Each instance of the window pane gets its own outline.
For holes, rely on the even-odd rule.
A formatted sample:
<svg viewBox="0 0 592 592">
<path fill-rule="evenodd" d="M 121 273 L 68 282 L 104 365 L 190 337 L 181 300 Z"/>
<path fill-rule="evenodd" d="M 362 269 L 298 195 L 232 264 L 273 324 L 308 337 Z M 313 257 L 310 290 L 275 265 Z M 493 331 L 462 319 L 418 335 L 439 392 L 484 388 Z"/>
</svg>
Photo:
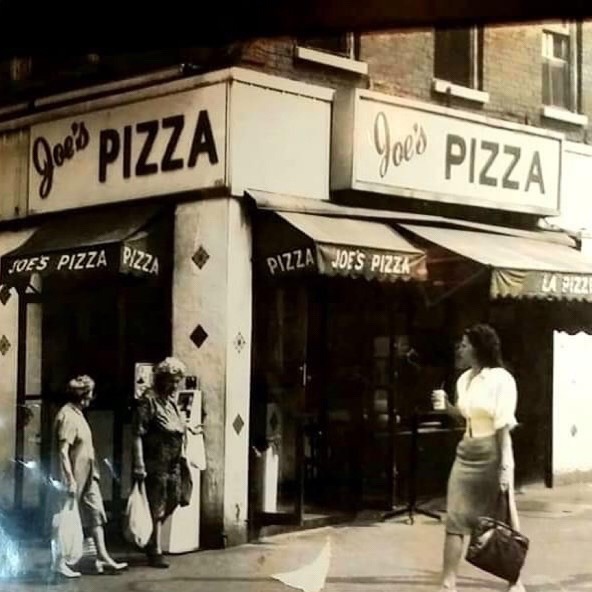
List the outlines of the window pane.
<svg viewBox="0 0 592 592">
<path fill-rule="evenodd" d="M 569 38 L 565 36 L 556 34 L 554 35 L 553 54 L 554 57 L 562 60 L 569 61 Z"/>
<path fill-rule="evenodd" d="M 468 87 L 472 86 L 471 74 L 472 68 L 472 37 L 470 29 L 454 29 L 450 30 L 436 30 L 435 35 L 435 60 L 434 65 L 436 77 L 442 79 L 464 86 Z"/>
<path fill-rule="evenodd" d="M 571 109 L 571 96 L 570 71 L 568 63 L 549 60 L 543 60 L 543 102 L 547 105 L 561 107 L 567 109 Z"/>
</svg>

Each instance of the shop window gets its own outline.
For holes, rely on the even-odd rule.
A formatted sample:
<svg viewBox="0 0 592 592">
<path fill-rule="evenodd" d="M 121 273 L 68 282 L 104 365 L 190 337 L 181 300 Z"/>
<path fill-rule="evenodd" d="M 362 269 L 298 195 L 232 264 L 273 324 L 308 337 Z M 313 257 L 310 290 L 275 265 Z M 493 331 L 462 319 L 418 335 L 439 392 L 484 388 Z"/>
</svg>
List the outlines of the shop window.
<svg viewBox="0 0 592 592">
<path fill-rule="evenodd" d="M 477 27 L 469 28 L 447 29 L 435 29 L 435 38 L 434 74 L 437 79 L 449 82 L 459 86 L 478 90 L 482 88 L 483 35 L 482 29 Z"/>
<path fill-rule="evenodd" d="M 542 60 L 543 100 L 544 105 L 558 107 L 572 111 L 577 109 L 577 41 L 576 26 L 567 23 L 543 30 Z"/>
</svg>

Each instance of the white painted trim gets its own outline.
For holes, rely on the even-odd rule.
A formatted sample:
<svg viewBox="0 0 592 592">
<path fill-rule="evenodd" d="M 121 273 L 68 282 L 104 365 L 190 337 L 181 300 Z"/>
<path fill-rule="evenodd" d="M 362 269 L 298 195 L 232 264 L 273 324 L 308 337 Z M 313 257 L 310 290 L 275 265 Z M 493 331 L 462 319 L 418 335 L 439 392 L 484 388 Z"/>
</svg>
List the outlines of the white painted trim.
<svg viewBox="0 0 592 592">
<path fill-rule="evenodd" d="M 295 46 L 295 57 L 301 60 L 312 62 L 323 65 L 363 75 L 368 75 L 368 63 L 341 56 L 331 53 L 300 46 Z"/>
<path fill-rule="evenodd" d="M 31 126 L 50 121 L 115 107 L 224 82 L 238 81 L 280 91 L 330 102 L 333 98 L 334 90 L 310 84 L 303 83 L 261 73 L 243 68 L 227 68 L 221 70 L 164 83 L 78 103 L 20 117 L 0 123 L 0 132 L 9 131 Z"/>
<path fill-rule="evenodd" d="M 463 99 L 476 102 L 481 104 L 485 104 L 489 102 L 490 96 L 488 92 L 459 85 L 440 79 L 433 79 L 433 90 L 438 93 L 455 96 Z"/>
<path fill-rule="evenodd" d="M 570 35 L 570 28 L 571 20 L 555 20 L 551 21 L 543 21 L 542 26 L 543 31 L 547 31 L 561 34 L 566 35 Z"/>
<path fill-rule="evenodd" d="M 580 142 L 566 141 L 564 143 L 564 151 L 569 153 L 592 157 L 592 146 Z"/>
<path fill-rule="evenodd" d="M 588 123 L 588 118 L 586 115 L 551 106 L 543 106 L 542 111 L 542 116 L 548 119 L 551 119 L 579 126 L 586 126 Z"/>
<path fill-rule="evenodd" d="M 545 137 L 562 141 L 565 136 L 563 133 L 538 127 L 526 125 L 504 120 L 497 119 L 463 110 L 450 108 L 412 99 L 408 99 L 364 89 L 355 89 L 357 96 L 361 99 L 366 99 L 391 105 L 400 106 L 422 111 L 439 114 L 457 119 L 475 122 L 494 127 L 525 133 L 532 135 Z"/>
<path fill-rule="evenodd" d="M 242 68 L 232 68 L 230 71 L 230 76 L 232 80 L 301 96 L 318 99 L 323 101 L 332 102 L 334 93 L 333 89 L 262 73 L 258 71 Z"/>
<path fill-rule="evenodd" d="M 123 91 L 132 87 L 152 84 L 178 78 L 182 75 L 181 66 L 160 70 L 144 75 L 79 89 L 45 97 L 34 101 L 34 106 L 49 106 L 58 103 L 78 99 L 82 99 L 89 96 L 117 91 Z"/>
<path fill-rule="evenodd" d="M 18 103 L 20 104 L 15 104 L 0 108 L 0 117 L 3 116 L 9 115 L 17 112 L 26 110 L 30 105 L 27 103 Z"/>
</svg>

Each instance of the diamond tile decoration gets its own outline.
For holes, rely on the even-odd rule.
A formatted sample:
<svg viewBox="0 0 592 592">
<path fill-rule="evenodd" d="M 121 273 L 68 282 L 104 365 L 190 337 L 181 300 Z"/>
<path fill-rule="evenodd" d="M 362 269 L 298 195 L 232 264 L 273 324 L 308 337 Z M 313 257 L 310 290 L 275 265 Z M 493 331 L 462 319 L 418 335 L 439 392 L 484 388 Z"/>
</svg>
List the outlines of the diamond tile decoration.
<svg viewBox="0 0 592 592">
<path fill-rule="evenodd" d="M 235 338 L 233 343 L 235 348 L 239 354 L 240 354 L 246 345 L 246 341 L 244 337 L 240 331 Z"/>
<path fill-rule="evenodd" d="M 244 426 L 244 421 L 240 415 L 238 413 L 232 425 L 237 435 L 241 435 L 240 434 Z"/>
<path fill-rule="evenodd" d="M 5 335 L 3 335 L 0 339 L 0 353 L 4 356 L 7 354 L 11 347 L 11 343 Z"/>
<path fill-rule="evenodd" d="M 198 325 L 192 333 L 190 337 L 194 344 L 199 348 L 200 348 L 208 337 L 207 333 L 201 325 Z"/>
<path fill-rule="evenodd" d="M 203 246 L 204 245 L 200 245 L 200 246 L 193 256 L 192 259 L 199 269 L 202 269 L 210 258 L 209 254 Z"/>
<path fill-rule="evenodd" d="M 11 290 L 10 286 L 4 284 L 0 290 L 0 302 L 5 306 L 10 299 L 12 294 L 11 295 Z"/>
</svg>

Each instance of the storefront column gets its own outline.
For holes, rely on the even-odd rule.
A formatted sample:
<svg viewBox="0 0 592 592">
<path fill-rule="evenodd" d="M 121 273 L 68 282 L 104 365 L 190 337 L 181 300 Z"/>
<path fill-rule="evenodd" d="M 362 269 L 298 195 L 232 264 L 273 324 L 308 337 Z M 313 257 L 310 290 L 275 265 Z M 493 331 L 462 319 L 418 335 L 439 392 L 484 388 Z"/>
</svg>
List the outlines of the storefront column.
<svg viewBox="0 0 592 592">
<path fill-rule="evenodd" d="M 203 394 L 203 405 L 207 468 L 202 474 L 201 501 L 201 538 L 203 547 L 239 544 L 247 540 L 248 445 L 251 345 L 251 241 L 250 228 L 238 202 L 230 198 L 219 198 L 179 205 L 176 212 L 173 293 L 173 353 L 187 364 L 188 372 L 198 376 Z"/>
</svg>

